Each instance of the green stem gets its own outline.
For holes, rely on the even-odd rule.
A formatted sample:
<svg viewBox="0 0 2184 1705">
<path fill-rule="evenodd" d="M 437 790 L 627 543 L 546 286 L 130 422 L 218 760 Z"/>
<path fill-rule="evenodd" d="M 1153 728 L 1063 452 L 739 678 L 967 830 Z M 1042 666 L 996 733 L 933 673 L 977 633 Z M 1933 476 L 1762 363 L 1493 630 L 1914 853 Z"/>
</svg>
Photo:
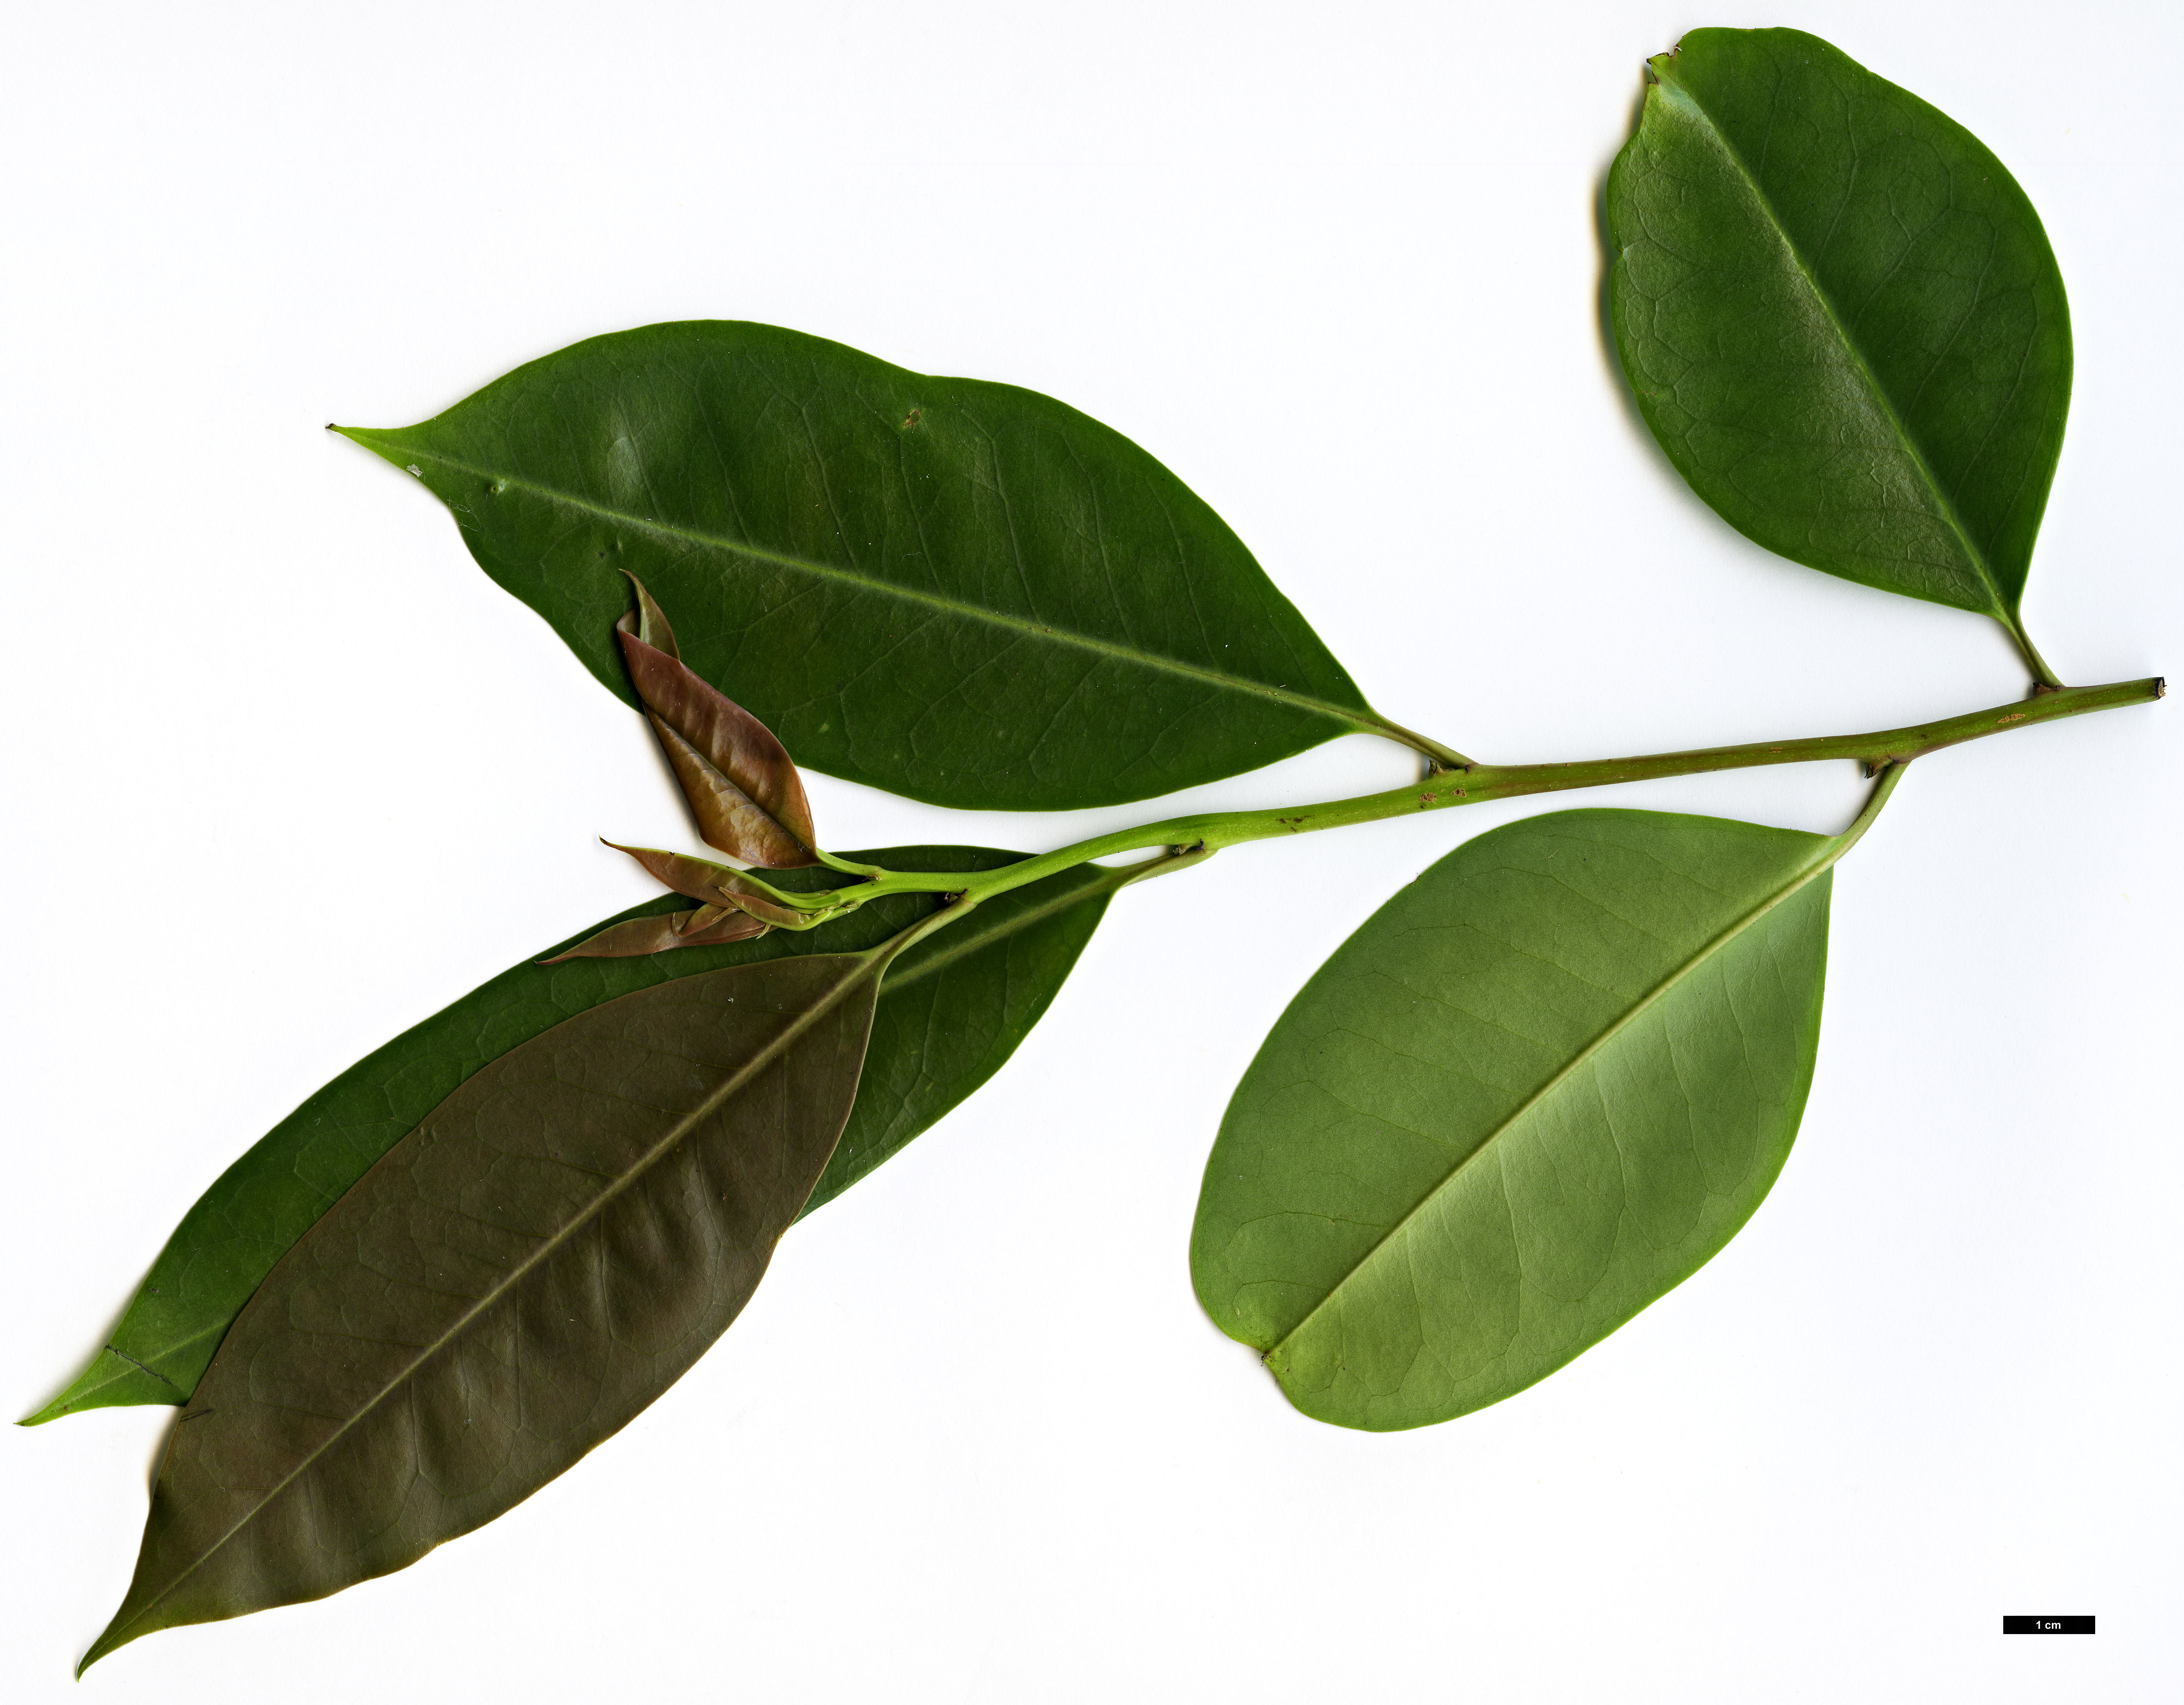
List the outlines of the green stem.
<svg viewBox="0 0 2184 1705">
<path fill-rule="evenodd" d="M 861 864 L 844 859 L 822 848 L 811 848 L 816 862 L 837 872 L 862 876 L 869 876 L 884 874 L 883 867 Z"/>
<path fill-rule="evenodd" d="M 812 928 L 861 904 L 879 892 L 899 892 L 906 891 L 900 882 L 883 891 L 863 883 L 842 888 L 798 891 L 777 890 L 748 871 L 738 871 L 738 876 L 766 896 L 805 913 L 803 921 L 776 926 L 800 931 Z M 1190 847 L 1167 850 L 1139 864 L 1110 869 L 1096 891 L 1110 894 L 1134 883 L 1212 857 L 1212 848 Z M 859 864 L 822 854 L 823 862 L 835 870 L 881 878 L 891 875 L 880 866 Z M 957 892 L 964 886 L 961 875 L 946 872 L 916 892 Z M 1083 903 L 1089 892 L 1081 888 L 1052 903 L 1058 911 Z M 1023 927 L 1021 916 L 1006 926 L 1012 930 Z"/>
<path fill-rule="evenodd" d="M 912 946 L 969 915 L 980 902 L 962 893 L 951 893 L 942 905 L 859 956 L 865 961 L 865 971 L 875 976 L 884 976 L 893 963 Z"/>
<path fill-rule="evenodd" d="M 1134 864 L 1102 869 L 1099 880 L 1077 886 L 1039 906 L 996 919 L 985 931 L 973 931 L 961 939 L 952 937 L 944 950 L 922 957 L 904 971 L 890 974 L 888 988 L 894 992 L 984 948 L 1000 936 L 1017 933 L 1050 917 L 1080 906 L 1096 895 L 1111 895 L 1140 880 L 1204 860 L 1211 852 L 1198 849 L 1165 852 Z M 950 912 L 958 917 L 969 908 L 944 908 L 925 920 L 932 927 L 943 927 L 931 920 Z"/>
<path fill-rule="evenodd" d="M 947 892 L 987 899 L 1093 859 L 1157 845 L 1172 851 L 1152 863 L 1162 866 L 1251 841 L 1314 831 L 1529 795 L 1767 765 L 1848 758 L 1862 763 L 1871 774 L 1936 750 L 2003 731 L 2159 699 L 2165 690 L 2161 677 L 2105 685 L 2052 690 L 2021 702 L 1934 723 L 1863 734 L 1576 763 L 1509 766 L 1473 765 L 1467 770 L 1435 774 L 1409 787 L 1294 809 L 1213 813 L 1115 831 L 994 870 L 973 873 L 890 873 L 827 896 L 848 905 L 900 892 Z"/>
</svg>

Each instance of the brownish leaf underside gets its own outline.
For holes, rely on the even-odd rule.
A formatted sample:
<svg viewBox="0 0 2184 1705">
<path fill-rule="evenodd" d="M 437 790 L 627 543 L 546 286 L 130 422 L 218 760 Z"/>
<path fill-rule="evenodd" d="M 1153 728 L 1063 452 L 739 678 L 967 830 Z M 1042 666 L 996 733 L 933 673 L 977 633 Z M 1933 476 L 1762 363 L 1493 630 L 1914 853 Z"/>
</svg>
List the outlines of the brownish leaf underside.
<svg viewBox="0 0 2184 1705">
<path fill-rule="evenodd" d="M 864 956 L 812 956 L 765 962 L 682 979 L 593 1008 L 510 1052 L 473 1076 L 369 1171 L 281 1261 L 236 1322 L 171 1437 L 158 1479 L 136 1575 L 121 1608 L 85 1663 L 154 1630 L 312 1599 L 400 1568 L 510 1508 L 625 1424 L 684 1372 L 736 1316 L 826 1166 L 851 1107 L 872 1017 L 878 977 Z"/>
</svg>

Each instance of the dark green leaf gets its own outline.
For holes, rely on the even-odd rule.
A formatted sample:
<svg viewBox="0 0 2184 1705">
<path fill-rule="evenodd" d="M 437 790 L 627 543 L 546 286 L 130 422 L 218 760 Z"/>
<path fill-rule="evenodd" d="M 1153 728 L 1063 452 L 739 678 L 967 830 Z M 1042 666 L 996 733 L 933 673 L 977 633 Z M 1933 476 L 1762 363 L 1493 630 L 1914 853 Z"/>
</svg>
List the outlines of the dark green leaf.
<svg viewBox="0 0 2184 1705">
<path fill-rule="evenodd" d="M 1051 399 L 1002 384 L 916 375 L 828 341 L 740 321 L 657 325 L 585 342 L 521 367 L 431 421 L 403 430 L 341 430 L 424 482 L 454 512 L 473 555 L 499 583 L 542 613 L 604 684 L 631 697 L 611 634 L 629 600 L 621 569 L 639 576 L 675 618 L 684 662 L 749 709 L 810 767 L 944 806 L 1065 809 L 1150 797 L 1261 766 L 1351 731 L 1391 732 L 1230 530 L 1170 472 L 1121 435 Z"/>
<path fill-rule="evenodd" d="M 1830 866 L 1849 841 L 1698 817 L 1593 809 L 1552 814 L 1489 832 L 1440 861 L 1376 914 L 1313 976 L 1272 1031 L 1234 1097 L 1208 1165 L 1191 1246 L 1197 1294 L 1222 1330 L 1259 1349 L 1294 1404 L 1319 1419 L 1379 1431 L 1441 1422 L 1518 1392 L 1596 1342 L 1708 1261 L 1758 1206 L 1787 1156 L 1811 1080 L 1823 988 Z"/>
<path fill-rule="evenodd" d="M 293 1242 L 396 1141 L 487 1063 L 570 1017 L 625 993 L 728 965 L 872 948 L 923 914 L 930 900 L 905 896 L 874 903 L 804 933 L 775 932 L 758 941 L 630 959 L 583 959 L 549 967 L 526 960 L 380 1048 L 317 1092 L 226 1171 L 184 1216 L 110 1339 L 70 1387 L 31 1421 L 109 1406 L 186 1402 L 240 1307 Z M 1008 1059 L 1057 992 L 1120 880 L 1114 872 L 1084 867 L 983 903 L 970 918 L 908 950 L 883 981 L 861 1090 L 838 1148 L 811 1201 L 815 1208 L 879 1165 L 977 1088 Z M 936 847 L 878 850 L 853 856 L 900 870 L 990 869 L 1019 855 L 980 848 Z M 781 887 L 820 889 L 849 880 L 835 873 L 802 869 L 777 876 Z M 609 923 L 675 916 L 686 903 L 666 895 Z"/>
<path fill-rule="evenodd" d="M 1813 36 L 1789 30 L 1699 30 L 1652 62 L 1639 131 L 1615 160 L 1607 184 L 1610 307 L 1621 357 L 1643 416 L 1674 465 L 1725 520 L 1761 544 L 1801 562 L 1876 587 L 1995 616 L 2017 632 L 2016 614 L 2064 431 L 2073 365 L 2068 310 L 2056 260 L 2031 202 L 1995 156 L 1960 125 Z"/>
<path fill-rule="evenodd" d="M 683 1373 L 741 1311 L 831 1155 L 856 1091 L 883 950 L 864 955 L 807 955 L 714 970 L 633 992 L 567 1020 L 479 1071 L 372 1167 L 286 1255 L 244 1307 L 172 1434 L 157 1479 L 136 1571 L 121 1607 L 83 1663 L 149 1632 L 315 1598 L 398 1568 L 505 1512 L 618 1430 Z"/>
</svg>

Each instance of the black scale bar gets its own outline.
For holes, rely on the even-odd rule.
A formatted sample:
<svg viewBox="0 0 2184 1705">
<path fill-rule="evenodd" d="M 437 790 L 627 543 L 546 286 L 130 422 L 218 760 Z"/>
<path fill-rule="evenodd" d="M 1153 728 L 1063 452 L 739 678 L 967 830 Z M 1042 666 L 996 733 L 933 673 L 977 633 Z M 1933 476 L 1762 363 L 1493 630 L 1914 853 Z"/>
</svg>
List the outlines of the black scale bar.
<svg viewBox="0 0 2184 1705">
<path fill-rule="evenodd" d="M 2092 1635 L 2095 1631 L 2095 1617 L 2091 1615 L 2055 1616 L 2005 1615 L 2003 1618 L 2003 1631 L 2005 1635 L 2020 1634 L 2075 1634 Z"/>
</svg>

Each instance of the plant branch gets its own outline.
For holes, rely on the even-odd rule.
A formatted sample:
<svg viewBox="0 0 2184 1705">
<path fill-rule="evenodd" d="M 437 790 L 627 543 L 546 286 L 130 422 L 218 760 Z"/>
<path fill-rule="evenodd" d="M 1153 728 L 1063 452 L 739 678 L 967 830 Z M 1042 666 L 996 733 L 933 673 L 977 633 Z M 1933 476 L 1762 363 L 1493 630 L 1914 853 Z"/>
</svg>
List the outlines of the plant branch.
<svg viewBox="0 0 2184 1705">
<path fill-rule="evenodd" d="M 1479 769 L 1456 780 L 1470 783 L 1470 800 L 1518 797 L 1541 791 L 1774 764 L 1847 758 L 1861 762 L 1870 774 L 1886 763 L 1903 763 L 1931 752 L 2011 730 L 2103 710 L 2152 702 L 2165 694 L 2163 677 L 2098 686 L 2054 689 L 2017 702 L 1936 722 L 1870 733 L 1685 752 L 1628 758 Z"/>
<path fill-rule="evenodd" d="M 972 873 L 890 873 L 828 895 L 848 905 L 898 892 L 946 892 L 986 899 L 1090 860 L 1150 847 L 1166 847 L 1171 852 L 1152 863 L 1163 869 L 1181 855 L 1197 856 L 1251 841 L 1357 825 L 1495 800 L 1634 781 L 1777 764 L 1847 759 L 1860 762 L 1869 774 L 1953 745 L 2076 715 L 2154 702 L 2166 690 L 2160 676 L 2104 685 L 2052 690 L 2019 702 L 1932 723 L 1869 733 L 1573 763 L 1507 766 L 1474 764 L 1468 770 L 1434 774 L 1413 786 L 1296 808 L 1206 813 L 1118 830 L 991 871 Z"/>
</svg>

